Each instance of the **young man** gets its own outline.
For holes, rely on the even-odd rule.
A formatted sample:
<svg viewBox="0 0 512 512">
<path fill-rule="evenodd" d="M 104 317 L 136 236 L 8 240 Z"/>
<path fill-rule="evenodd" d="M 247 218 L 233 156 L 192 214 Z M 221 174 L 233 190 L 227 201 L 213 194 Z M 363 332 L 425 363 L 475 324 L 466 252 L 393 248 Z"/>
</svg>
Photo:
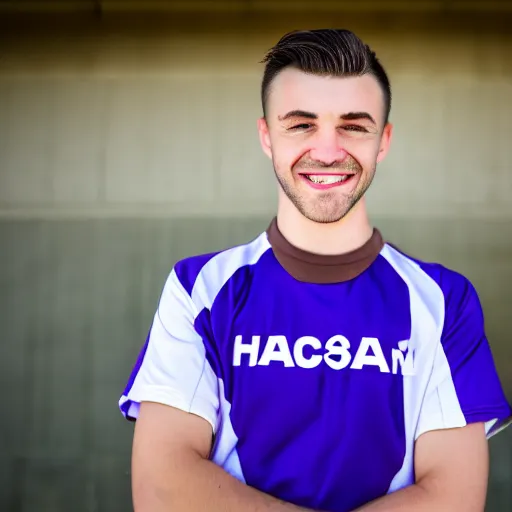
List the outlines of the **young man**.
<svg viewBox="0 0 512 512">
<path fill-rule="evenodd" d="M 485 334 L 482 312 L 477 293 L 466 278 L 439 265 L 414 260 L 385 243 L 368 219 L 364 195 L 389 147 L 392 129 L 388 121 L 391 97 L 389 81 L 375 54 L 352 33 L 343 29 L 288 33 L 267 55 L 262 90 L 264 117 L 257 122 L 262 148 L 272 161 L 279 186 L 278 212 L 268 230 L 250 243 L 214 254 L 192 257 L 177 263 L 167 280 L 150 333 L 119 405 L 126 418 L 137 419 L 133 450 L 133 498 L 136 512 L 184 511 L 239 512 L 318 510 L 333 511 L 483 511 L 488 473 L 487 439 L 506 424 L 512 413 L 501 388 Z"/>
</svg>

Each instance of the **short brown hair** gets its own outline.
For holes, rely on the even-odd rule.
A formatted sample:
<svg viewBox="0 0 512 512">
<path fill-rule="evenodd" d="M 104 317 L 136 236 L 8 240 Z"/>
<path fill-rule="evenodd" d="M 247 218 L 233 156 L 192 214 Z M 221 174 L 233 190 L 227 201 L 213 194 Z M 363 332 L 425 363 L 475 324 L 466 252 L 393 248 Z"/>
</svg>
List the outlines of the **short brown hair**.
<svg viewBox="0 0 512 512">
<path fill-rule="evenodd" d="M 383 67 L 372 50 L 351 31 L 343 29 L 319 29 L 306 31 L 294 31 L 283 36 L 275 46 L 269 50 L 263 61 L 265 68 L 261 86 L 261 98 L 264 116 L 266 113 L 266 106 L 268 98 L 270 84 L 279 72 L 288 67 L 294 67 L 304 72 L 318 75 L 337 76 L 361 76 L 369 73 L 374 76 L 383 90 L 385 107 L 385 122 L 388 122 L 391 106 L 391 89 L 388 77 Z"/>
</svg>

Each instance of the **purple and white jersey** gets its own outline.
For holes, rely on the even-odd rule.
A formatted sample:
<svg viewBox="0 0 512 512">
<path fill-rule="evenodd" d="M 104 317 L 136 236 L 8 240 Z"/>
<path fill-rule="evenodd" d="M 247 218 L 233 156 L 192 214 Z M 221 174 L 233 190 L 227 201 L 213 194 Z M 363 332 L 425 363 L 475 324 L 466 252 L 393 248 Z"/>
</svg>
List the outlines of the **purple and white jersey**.
<svg viewBox="0 0 512 512">
<path fill-rule="evenodd" d="M 275 219 L 267 231 L 250 243 L 214 254 L 188 258 L 177 263 L 167 279 L 151 329 L 119 404 L 125 417 L 136 420 L 142 400 L 163 403 L 200 416 L 210 423 L 215 435 L 211 459 L 242 482 L 296 505 L 336 512 L 348 511 L 414 482 L 413 460 L 415 440 L 426 431 L 459 427 L 475 422 L 485 422 L 488 437 L 510 422 L 511 411 L 500 384 L 484 329 L 483 314 L 476 291 L 466 278 L 440 265 L 417 262 L 384 242 L 377 229 L 367 244 L 352 253 L 339 256 L 317 256 L 292 247 L 279 232 Z"/>
</svg>

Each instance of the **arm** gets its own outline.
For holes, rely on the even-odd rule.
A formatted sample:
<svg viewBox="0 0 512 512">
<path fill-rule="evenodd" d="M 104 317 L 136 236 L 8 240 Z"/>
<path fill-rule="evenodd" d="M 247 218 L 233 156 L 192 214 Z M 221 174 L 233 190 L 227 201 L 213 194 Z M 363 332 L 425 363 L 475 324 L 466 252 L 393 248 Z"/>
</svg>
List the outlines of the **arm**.
<svg viewBox="0 0 512 512">
<path fill-rule="evenodd" d="M 134 508 L 135 512 L 168 512 L 173 511 L 210 512 L 298 512 L 307 510 L 283 502 L 256 490 L 242 483 L 207 459 L 211 448 L 212 432 L 211 425 L 205 420 L 195 415 L 157 403 L 142 402 L 135 428 L 132 461 L 132 487 Z"/>
<path fill-rule="evenodd" d="M 429 511 L 442 511 L 479 512 L 484 511 L 488 476 L 488 452 L 487 439 L 509 424 L 511 411 L 501 387 L 485 332 L 482 308 L 476 291 L 469 281 L 458 274 L 447 272 L 441 281 L 445 303 L 445 321 L 441 338 L 436 350 L 425 394 L 420 397 L 421 409 L 415 433 L 414 458 L 415 483 L 362 507 L 360 512 Z"/>
<path fill-rule="evenodd" d="M 423 434 L 417 441 L 415 447 L 415 465 L 416 483 L 408 487 L 379 499 L 359 509 L 360 512 L 403 512 L 407 511 L 422 512 L 451 512 L 455 510 L 462 512 L 484 512 L 488 475 L 488 447 L 483 423 L 475 423 L 462 428 L 433 431 Z"/>
<path fill-rule="evenodd" d="M 213 434 L 217 434 L 220 422 L 220 413 L 218 377 L 207 359 L 203 336 L 196 328 L 195 321 L 202 305 L 193 302 L 190 290 L 186 289 L 179 277 L 180 272 L 173 269 L 165 285 L 146 344 L 141 352 L 120 402 L 121 411 L 129 419 L 136 420 L 132 460 L 132 489 L 135 512 L 169 512 L 174 511 L 207 512 L 297 512 L 304 510 L 278 500 L 246 485 L 209 460 Z"/>
</svg>

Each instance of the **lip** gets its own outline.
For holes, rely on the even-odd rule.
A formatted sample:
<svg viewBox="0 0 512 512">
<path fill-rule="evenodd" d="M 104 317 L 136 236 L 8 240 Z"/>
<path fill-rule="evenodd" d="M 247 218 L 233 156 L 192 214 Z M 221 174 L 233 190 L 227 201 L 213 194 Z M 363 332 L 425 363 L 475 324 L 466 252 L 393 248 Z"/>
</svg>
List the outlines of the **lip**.
<svg viewBox="0 0 512 512">
<path fill-rule="evenodd" d="M 331 188 L 343 186 L 348 184 L 352 182 L 355 174 L 345 173 L 320 173 L 316 172 L 314 173 L 300 173 L 299 175 L 303 181 L 307 183 L 311 187 L 318 190 L 326 190 Z M 324 176 L 349 176 L 346 180 L 334 183 L 325 184 L 319 183 L 315 183 L 310 180 L 306 177 L 307 175 Z"/>
</svg>

